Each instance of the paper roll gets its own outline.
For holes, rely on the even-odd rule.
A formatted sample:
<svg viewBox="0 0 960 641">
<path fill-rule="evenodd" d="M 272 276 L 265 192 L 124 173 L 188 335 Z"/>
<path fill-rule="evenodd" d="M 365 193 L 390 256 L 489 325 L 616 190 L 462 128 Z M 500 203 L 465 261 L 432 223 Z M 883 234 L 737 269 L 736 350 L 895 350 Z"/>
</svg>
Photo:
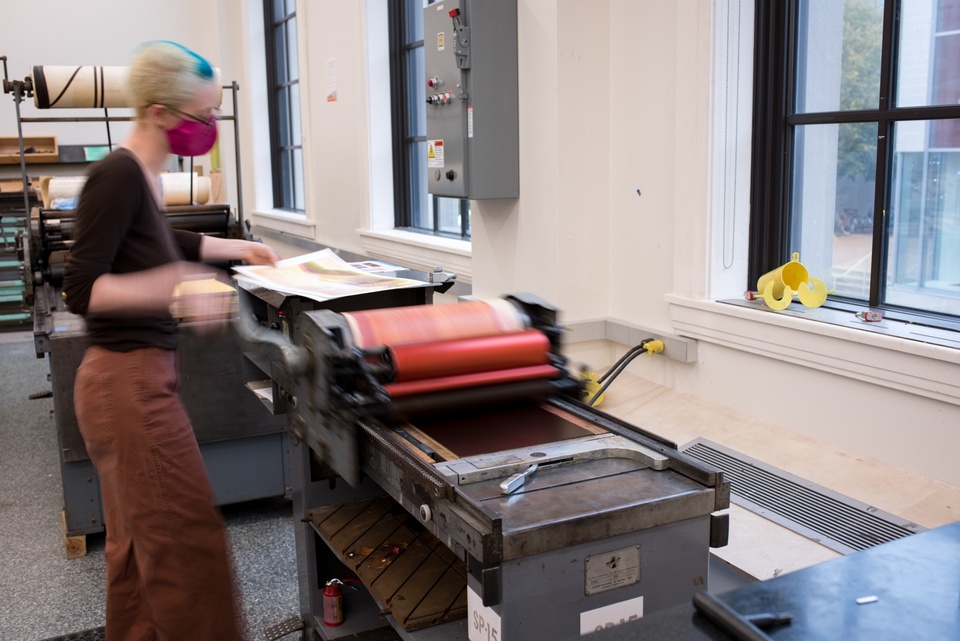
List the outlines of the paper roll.
<svg viewBox="0 0 960 641">
<path fill-rule="evenodd" d="M 210 200 L 211 182 L 209 177 L 184 172 L 182 173 L 169 173 L 161 174 L 161 189 L 164 205 L 178 205 L 205 204 Z M 190 190 L 191 175 L 193 183 L 193 198 L 190 197 L 191 189 Z"/>
<path fill-rule="evenodd" d="M 33 67 L 32 73 L 34 90 L 34 101 L 37 108 L 115 108 L 132 107 L 126 91 L 127 83 L 128 67 L 114 66 L 84 66 L 66 65 L 60 66 L 38 65 Z M 219 69 L 214 69 L 214 78 L 219 87 L 222 83 Z"/>
<path fill-rule="evenodd" d="M 33 66 L 34 103 L 40 109 L 55 108 L 116 108 L 129 106 L 126 91 L 127 67 L 95 66 Z"/>
<path fill-rule="evenodd" d="M 41 176 L 40 181 L 41 200 L 45 209 L 73 209 L 86 181 L 86 176 L 75 176 L 61 177 Z M 74 206 L 63 207 L 57 205 L 64 205 L 72 202 Z"/>
</svg>

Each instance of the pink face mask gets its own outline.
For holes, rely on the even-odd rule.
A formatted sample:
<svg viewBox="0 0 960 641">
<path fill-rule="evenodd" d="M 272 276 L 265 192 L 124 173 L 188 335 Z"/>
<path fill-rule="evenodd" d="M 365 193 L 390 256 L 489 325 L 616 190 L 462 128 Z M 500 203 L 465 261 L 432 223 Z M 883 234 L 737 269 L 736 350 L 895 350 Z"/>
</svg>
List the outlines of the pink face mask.
<svg viewBox="0 0 960 641">
<path fill-rule="evenodd" d="M 187 119 L 183 119 L 174 127 L 165 131 L 171 153 L 181 156 L 196 156 L 205 154 L 213 147 L 217 138 L 217 128 L 215 119 L 211 118 L 206 124 Z"/>
</svg>

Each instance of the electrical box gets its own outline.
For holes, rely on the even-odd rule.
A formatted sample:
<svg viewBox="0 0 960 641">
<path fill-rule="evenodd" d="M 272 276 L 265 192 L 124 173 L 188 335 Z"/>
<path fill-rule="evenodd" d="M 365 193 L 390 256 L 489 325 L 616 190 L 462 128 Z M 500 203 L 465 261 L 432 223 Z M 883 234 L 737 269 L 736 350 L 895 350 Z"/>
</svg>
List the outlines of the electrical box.
<svg viewBox="0 0 960 641">
<path fill-rule="evenodd" d="M 435 196 L 475 199 L 516 198 L 519 194 L 519 154 L 518 133 L 517 0 L 446 0 L 424 7 L 424 80 L 426 84 L 427 183 L 429 193 Z"/>
</svg>

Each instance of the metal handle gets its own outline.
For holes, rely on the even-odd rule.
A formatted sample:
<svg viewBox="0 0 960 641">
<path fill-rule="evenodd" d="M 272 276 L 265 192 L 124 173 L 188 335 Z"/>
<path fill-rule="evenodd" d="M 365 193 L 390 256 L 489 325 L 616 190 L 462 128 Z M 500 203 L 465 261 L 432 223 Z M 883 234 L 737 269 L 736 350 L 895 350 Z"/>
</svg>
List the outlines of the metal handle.
<svg viewBox="0 0 960 641">
<path fill-rule="evenodd" d="M 528 469 L 523 472 L 515 474 L 511 476 L 500 484 L 500 490 L 502 494 L 508 494 L 512 493 L 525 484 L 526 479 L 536 471 L 539 465 L 535 464 L 532 464 Z"/>
</svg>

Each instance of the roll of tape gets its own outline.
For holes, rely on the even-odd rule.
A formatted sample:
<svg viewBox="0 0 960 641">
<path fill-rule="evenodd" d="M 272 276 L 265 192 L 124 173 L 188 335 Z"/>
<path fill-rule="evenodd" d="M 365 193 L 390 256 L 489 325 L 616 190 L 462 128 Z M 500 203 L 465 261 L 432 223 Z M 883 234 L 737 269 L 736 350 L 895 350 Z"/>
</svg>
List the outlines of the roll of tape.
<svg viewBox="0 0 960 641">
<path fill-rule="evenodd" d="M 161 189 L 164 205 L 178 205 L 205 204 L 210 200 L 211 182 L 209 177 L 185 172 L 181 173 L 169 173 L 161 174 Z M 191 199 L 191 176 L 193 187 Z"/>
</svg>

